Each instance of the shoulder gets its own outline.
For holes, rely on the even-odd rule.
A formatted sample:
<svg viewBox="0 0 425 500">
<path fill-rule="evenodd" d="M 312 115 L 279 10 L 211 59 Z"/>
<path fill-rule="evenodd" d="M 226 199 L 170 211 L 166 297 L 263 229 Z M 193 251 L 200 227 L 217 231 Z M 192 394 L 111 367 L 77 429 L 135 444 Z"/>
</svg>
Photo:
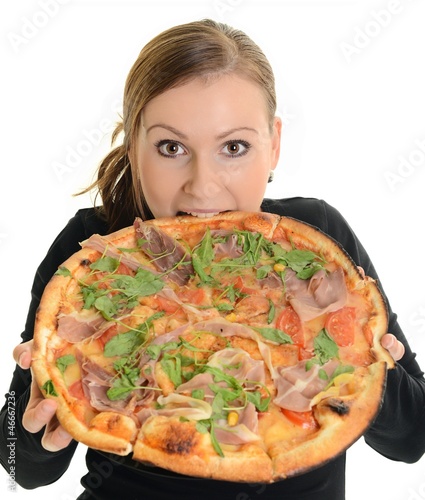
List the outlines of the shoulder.
<svg viewBox="0 0 425 500">
<path fill-rule="evenodd" d="M 314 226 L 326 233 L 330 234 L 336 223 L 346 224 L 345 220 L 339 212 L 325 201 L 321 199 L 300 197 L 290 197 L 292 198 L 274 199 L 264 199 L 262 206 L 263 211 L 274 213 L 280 215 L 294 218 Z"/>
<path fill-rule="evenodd" d="M 76 214 L 70 219 L 54 241 L 52 246 L 58 245 L 71 252 L 77 251 L 80 247 L 79 243 L 96 233 L 104 235 L 108 232 L 108 225 L 102 214 L 101 209 L 92 207 L 94 208 L 86 208 L 78 210 Z"/>
<path fill-rule="evenodd" d="M 104 234 L 108 233 L 108 225 L 103 217 L 100 209 L 94 208 L 79 209 L 76 214 L 70 219 L 62 230 L 53 241 L 47 253 L 38 270 L 38 274 L 44 282 L 48 281 L 53 273 L 56 271 L 58 266 L 74 253 L 81 249 L 80 243 L 95 233 Z"/>
</svg>

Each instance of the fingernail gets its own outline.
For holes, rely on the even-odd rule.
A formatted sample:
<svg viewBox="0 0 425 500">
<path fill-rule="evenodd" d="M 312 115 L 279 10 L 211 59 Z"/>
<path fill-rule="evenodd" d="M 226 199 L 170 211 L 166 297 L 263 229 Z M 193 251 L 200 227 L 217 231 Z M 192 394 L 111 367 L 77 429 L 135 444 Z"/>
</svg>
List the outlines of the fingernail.
<svg viewBox="0 0 425 500">
<path fill-rule="evenodd" d="M 25 354 L 26 353 L 21 353 L 21 354 L 18 359 L 18 365 L 22 368 L 24 368 L 23 365 Z"/>
</svg>

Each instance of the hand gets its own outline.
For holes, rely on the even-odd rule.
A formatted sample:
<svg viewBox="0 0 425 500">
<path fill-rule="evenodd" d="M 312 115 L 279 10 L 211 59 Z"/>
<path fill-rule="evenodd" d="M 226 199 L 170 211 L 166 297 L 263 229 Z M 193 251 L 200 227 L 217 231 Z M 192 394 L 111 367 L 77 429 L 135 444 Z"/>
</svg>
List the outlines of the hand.
<svg viewBox="0 0 425 500">
<path fill-rule="evenodd" d="M 394 361 L 400 360 L 403 356 L 405 352 L 405 348 L 403 344 L 399 341 L 397 339 L 393 334 L 388 333 L 382 336 L 381 343 L 382 347 L 388 350 Z"/>
<path fill-rule="evenodd" d="M 403 344 L 392 334 L 389 333 L 382 336 L 381 343 L 382 347 L 388 350 L 394 361 L 400 360 L 403 356 L 405 352 L 405 348 Z M 363 279 L 365 279 L 365 273 L 363 267 L 357 266 L 359 272 Z"/>
<path fill-rule="evenodd" d="M 39 431 L 45 426 L 44 434 L 41 443 L 46 450 L 54 452 L 62 449 L 69 445 L 72 438 L 59 423 L 55 415 L 57 404 L 54 400 L 49 399 L 45 399 L 38 386 L 33 376 L 32 379 L 30 398 L 22 419 L 23 426 L 28 432 L 35 433 Z M 29 369 L 31 365 L 33 340 L 19 345 L 13 350 L 13 356 L 17 364 L 23 369 Z"/>
</svg>

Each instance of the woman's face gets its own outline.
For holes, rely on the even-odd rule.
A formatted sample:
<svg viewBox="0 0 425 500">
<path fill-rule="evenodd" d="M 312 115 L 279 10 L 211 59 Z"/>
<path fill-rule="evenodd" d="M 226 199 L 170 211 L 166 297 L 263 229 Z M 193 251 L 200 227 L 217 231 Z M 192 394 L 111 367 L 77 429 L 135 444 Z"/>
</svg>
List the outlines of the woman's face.
<svg viewBox="0 0 425 500">
<path fill-rule="evenodd" d="M 275 119 L 272 132 L 270 129 L 265 97 L 257 85 L 235 75 L 226 75 L 207 83 L 201 79 L 195 79 L 186 84 L 169 90 L 151 100 L 143 110 L 135 152 L 142 187 L 146 201 L 155 218 L 185 214 L 192 214 L 199 217 L 208 217 L 228 210 L 259 211 L 270 172 L 276 166 L 279 155 L 281 123 L 279 119 Z"/>
</svg>

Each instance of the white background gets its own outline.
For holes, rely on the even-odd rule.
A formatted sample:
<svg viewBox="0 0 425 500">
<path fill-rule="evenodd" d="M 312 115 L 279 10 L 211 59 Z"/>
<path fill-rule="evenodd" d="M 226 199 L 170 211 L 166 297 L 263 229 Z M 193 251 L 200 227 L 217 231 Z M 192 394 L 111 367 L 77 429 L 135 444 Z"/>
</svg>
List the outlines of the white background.
<svg viewBox="0 0 425 500">
<path fill-rule="evenodd" d="M 97 164 L 109 149 L 110 133 L 115 122 L 126 75 L 143 45 L 159 32 L 174 25 L 211 16 L 246 31 L 264 50 L 276 72 L 279 112 L 285 122 L 280 167 L 267 195 L 277 198 L 296 195 L 324 198 L 343 213 L 368 250 L 407 336 L 421 364 L 425 366 L 424 228 L 425 142 L 424 2 L 417 0 L 304 1 L 264 0 L 129 1 L 107 0 L 23 0 L 1 4 L 0 50 L 2 63 L 1 92 L 2 151 L 0 198 L 1 319 L 1 392 L 6 394 L 13 367 L 11 353 L 24 326 L 34 272 L 55 236 L 77 209 L 91 204 L 90 197 L 71 197 L 92 180 Z M 425 458 L 413 465 L 395 463 L 381 457 L 360 440 L 348 452 L 347 499 L 411 500 L 425 497 Z M 0 471 L 1 498 L 36 498 L 72 500 L 80 490 L 79 479 L 85 468 L 81 448 L 67 473 L 55 484 L 37 491 L 8 492 L 7 473 Z M 67 167 L 67 172 L 58 172 L 59 163 Z"/>
</svg>

